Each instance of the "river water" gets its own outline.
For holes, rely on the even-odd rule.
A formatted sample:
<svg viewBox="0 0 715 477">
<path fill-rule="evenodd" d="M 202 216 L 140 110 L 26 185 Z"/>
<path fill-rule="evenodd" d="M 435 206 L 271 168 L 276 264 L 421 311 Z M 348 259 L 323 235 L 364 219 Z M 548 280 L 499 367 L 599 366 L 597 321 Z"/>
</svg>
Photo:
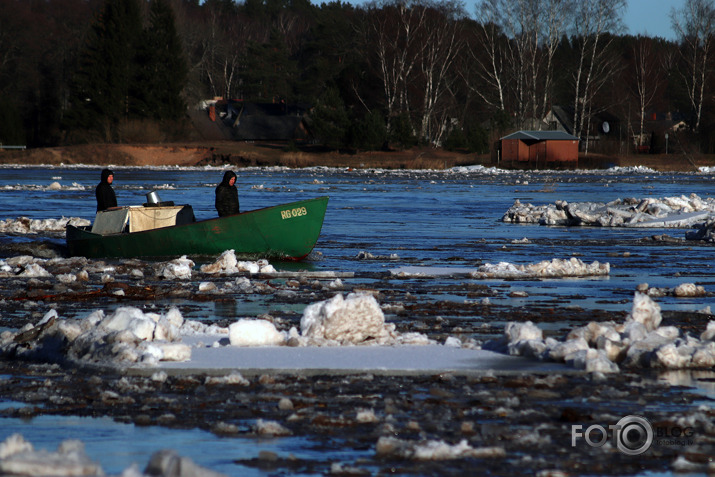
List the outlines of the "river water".
<svg viewBox="0 0 715 477">
<path fill-rule="evenodd" d="M 570 202 L 606 202 L 620 198 L 658 198 L 695 194 L 704 199 L 715 195 L 712 173 L 660 173 L 644 170 L 510 172 L 481 168 L 440 171 L 251 168 L 237 170 L 241 211 L 324 195 L 331 197 L 320 239 L 310 260 L 299 263 L 273 263 L 277 269 L 355 272 L 354 284 L 386 290 L 386 296 L 409 294 L 417 306 L 429 310 L 419 316 L 386 316 L 405 330 L 418 329 L 418 323 L 438 315 L 441 320 L 453 320 L 480 340 L 495 336 L 504 327 L 503 315 L 493 321 L 487 316 L 469 316 L 463 305 L 470 300 L 467 290 L 452 277 L 393 281 L 380 276 L 386 271 L 405 266 L 471 268 L 487 263 L 527 264 L 555 258 L 568 258 L 611 263 L 609 277 L 592 279 L 512 280 L 482 280 L 476 285 L 489 287 L 489 302 L 505 310 L 531 310 L 535 323 L 556 336 L 605 312 L 629 313 L 635 287 L 644 282 L 653 287 L 671 288 L 686 281 L 701 285 L 709 292 L 705 297 L 657 299 L 663 310 L 697 312 L 713 304 L 715 246 L 706 243 L 651 240 L 660 234 L 683 240 L 685 229 L 554 227 L 507 224 L 500 220 L 516 199 L 538 205 L 564 200 Z M 313 450 L 309 439 L 295 437 L 257 443 L 225 439 L 200 430 L 172 430 L 156 427 L 137 429 L 131 424 L 118 424 L 106 418 L 42 416 L 29 420 L 0 418 L 0 440 L 17 431 L 39 448 L 54 449 L 61 440 L 71 437 L 85 441 L 89 456 L 100 462 L 107 473 L 117 473 L 136 462 L 141 466 L 156 449 L 170 447 L 211 469 L 233 475 L 267 475 L 259 470 L 242 468 L 232 462 L 239 454 L 250 455 L 267 448 L 305 458 L 338 459 L 343 453 L 358 459 L 363 450 L 335 448 L 333 454 Z M 0 220 L 27 217 L 33 219 L 77 217 L 93 220 L 95 207 L 94 192 L 101 169 L 90 167 L 3 167 L 0 171 Z M 223 175 L 223 168 L 135 168 L 115 167 L 113 184 L 120 206 L 145 203 L 148 191 L 157 190 L 162 200 L 191 205 L 198 220 L 215 216 L 213 190 Z M 264 297 L 236 303 L 179 303 L 186 318 L 210 321 L 270 313 L 299 313 L 308 303 L 281 303 Z M 36 235 L 0 234 L 0 259 L 13 255 L 14 245 L 49 241 L 62 254 L 63 234 L 47 232 Z M 699 383 L 700 392 L 715 398 L 712 387 Z M 73 310 L 78 316 L 90 310 L 79 303 Z M 0 406 L 20 406 L 15 402 L 3 402 L 0 395 Z M 23 309 L 5 312 L 20 317 Z M 548 314 L 550 318 L 541 323 L 536 320 Z M 559 316 L 559 310 L 574 311 Z M 0 315 L 0 330 L 6 325 Z"/>
</svg>

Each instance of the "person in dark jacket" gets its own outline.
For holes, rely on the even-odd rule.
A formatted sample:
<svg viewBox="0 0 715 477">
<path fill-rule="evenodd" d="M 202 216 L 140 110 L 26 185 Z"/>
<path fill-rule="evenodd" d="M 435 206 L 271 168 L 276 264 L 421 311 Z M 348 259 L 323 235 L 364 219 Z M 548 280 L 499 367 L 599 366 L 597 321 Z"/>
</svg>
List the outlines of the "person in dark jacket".
<svg viewBox="0 0 715 477">
<path fill-rule="evenodd" d="M 226 171 L 221 182 L 217 187 L 215 193 L 216 193 L 215 206 L 219 216 L 220 217 L 239 213 L 239 205 L 238 192 L 235 184 L 237 176 L 233 171 Z"/>
<path fill-rule="evenodd" d="M 102 211 L 113 207 L 117 207 L 117 200 L 113 189 L 111 185 L 113 182 L 113 172 L 109 169 L 104 169 L 101 173 L 101 181 L 97 186 L 95 192 L 97 203 L 97 212 Z"/>
</svg>

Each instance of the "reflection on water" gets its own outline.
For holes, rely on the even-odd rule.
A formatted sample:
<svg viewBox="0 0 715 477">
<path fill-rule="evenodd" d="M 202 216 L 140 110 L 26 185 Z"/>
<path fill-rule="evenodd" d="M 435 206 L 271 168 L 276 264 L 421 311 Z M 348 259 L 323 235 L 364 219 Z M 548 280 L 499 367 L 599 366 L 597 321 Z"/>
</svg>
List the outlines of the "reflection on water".
<svg viewBox="0 0 715 477">
<path fill-rule="evenodd" d="M 711 370 L 667 370 L 659 373 L 658 378 L 668 383 L 672 386 L 680 386 L 684 387 L 695 388 L 697 393 L 711 400 L 715 401 L 715 371 Z"/>
</svg>

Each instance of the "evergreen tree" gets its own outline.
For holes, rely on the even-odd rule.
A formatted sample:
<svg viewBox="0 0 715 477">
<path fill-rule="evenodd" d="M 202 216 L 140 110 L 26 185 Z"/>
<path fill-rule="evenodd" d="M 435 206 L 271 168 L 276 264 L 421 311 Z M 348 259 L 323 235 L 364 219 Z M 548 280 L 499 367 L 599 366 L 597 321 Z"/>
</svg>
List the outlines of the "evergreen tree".
<svg viewBox="0 0 715 477">
<path fill-rule="evenodd" d="M 80 68 L 73 81 L 71 96 L 71 110 L 68 116 L 68 126 L 94 130 L 106 129 L 105 140 L 111 139 L 119 122 L 128 116 L 131 85 L 135 78 L 136 41 L 141 38 L 141 17 L 137 0 L 106 0 L 102 10 L 90 31 L 88 42 L 81 58 Z"/>
<path fill-rule="evenodd" d="M 245 90 L 247 99 L 256 101 L 271 102 L 275 103 L 292 99 L 293 95 L 292 86 L 296 73 L 297 68 L 294 61 L 290 59 L 283 37 L 277 30 L 272 29 L 268 43 L 251 42 L 248 47 L 247 69 L 245 74 L 246 86 Z"/>
<path fill-rule="evenodd" d="M 326 90 L 320 98 L 310 116 L 312 132 L 315 137 L 324 145 L 332 149 L 337 149 L 344 145 L 347 129 L 350 122 L 343 102 L 337 89 L 333 87 Z"/>
<path fill-rule="evenodd" d="M 389 134 L 390 141 L 402 149 L 408 149 L 418 144 L 418 141 L 416 137 L 408 113 L 403 113 L 393 118 L 392 125 Z"/>
<path fill-rule="evenodd" d="M 350 147 L 361 150 L 379 150 L 383 148 L 387 140 L 387 131 L 384 119 L 380 112 L 374 110 L 366 114 L 363 119 L 358 122 L 353 123 L 349 129 L 348 136 L 349 136 L 348 143 Z"/>
<path fill-rule="evenodd" d="M 137 69 L 136 80 L 133 84 L 131 93 L 130 110 L 135 117 L 143 119 L 174 120 L 182 118 L 186 111 L 186 105 L 181 95 L 186 82 L 188 68 L 180 39 L 176 31 L 173 11 L 167 0 L 153 0 L 151 5 L 149 26 L 143 33 L 143 40 L 138 48 L 136 65 Z"/>
</svg>

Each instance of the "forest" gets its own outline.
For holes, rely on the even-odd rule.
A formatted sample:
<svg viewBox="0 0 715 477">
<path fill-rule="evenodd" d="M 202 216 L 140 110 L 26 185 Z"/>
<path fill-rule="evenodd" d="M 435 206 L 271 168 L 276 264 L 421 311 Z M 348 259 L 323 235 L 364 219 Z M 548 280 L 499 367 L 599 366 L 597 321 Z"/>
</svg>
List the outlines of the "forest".
<svg viewBox="0 0 715 477">
<path fill-rule="evenodd" d="M 553 129 L 556 125 L 555 111 L 581 141 L 581 150 L 612 153 L 681 151 L 695 153 L 715 153 L 715 118 L 712 50 L 715 30 L 714 0 L 687 0 L 682 9 L 669 12 L 677 40 L 627 34 L 622 19 L 627 0 L 482 0 L 469 12 L 459 0 L 376 0 L 356 6 L 338 1 L 316 4 L 301 0 L 1 0 L 0 5 L 0 144 L 40 147 L 98 142 L 121 143 L 155 143 L 184 141 L 191 136 L 188 113 L 207 99 L 220 98 L 249 102 L 304 106 L 313 143 L 333 149 L 369 150 L 420 145 L 487 154 L 495 139 L 518 129 Z"/>
</svg>

